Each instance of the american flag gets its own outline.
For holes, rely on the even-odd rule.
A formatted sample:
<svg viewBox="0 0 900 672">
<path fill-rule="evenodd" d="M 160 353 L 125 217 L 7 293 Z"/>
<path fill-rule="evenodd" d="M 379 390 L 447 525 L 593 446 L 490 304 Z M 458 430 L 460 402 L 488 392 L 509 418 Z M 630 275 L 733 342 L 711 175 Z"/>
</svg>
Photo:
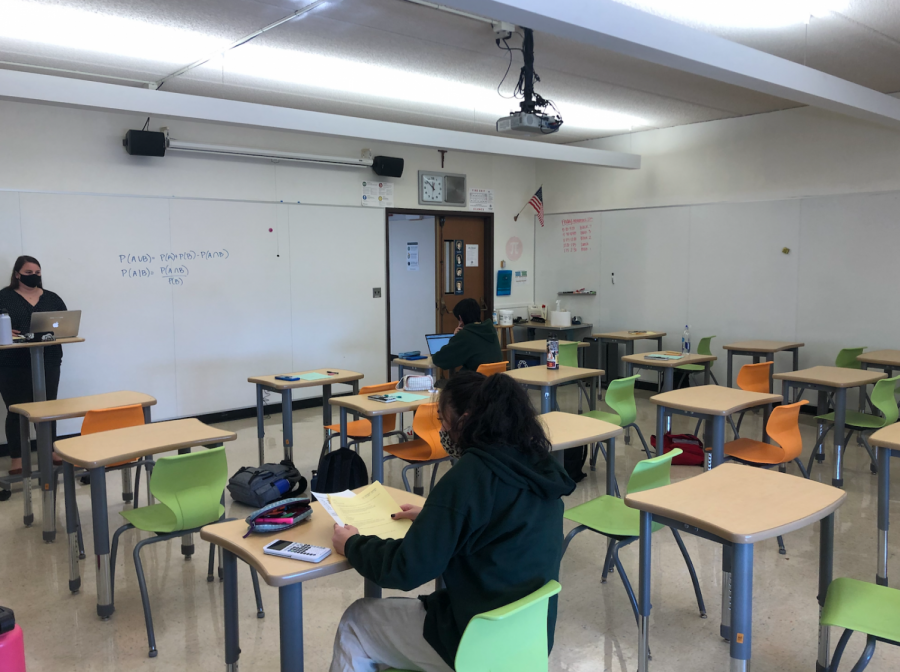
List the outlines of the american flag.
<svg viewBox="0 0 900 672">
<path fill-rule="evenodd" d="M 544 226 L 544 210 L 542 198 L 542 185 L 531 198 L 528 204 L 534 208 L 536 212 L 542 227 Z"/>
</svg>

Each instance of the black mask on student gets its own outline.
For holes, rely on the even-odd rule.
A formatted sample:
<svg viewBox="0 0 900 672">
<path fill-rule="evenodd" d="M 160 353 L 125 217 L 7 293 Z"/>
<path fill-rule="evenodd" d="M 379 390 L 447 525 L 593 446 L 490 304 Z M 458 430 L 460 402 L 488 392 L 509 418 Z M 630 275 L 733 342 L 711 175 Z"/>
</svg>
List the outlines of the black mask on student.
<svg viewBox="0 0 900 672">
<path fill-rule="evenodd" d="M 30 275 L 20 275 L 19 279 L 20 283 L 21 283 L 27 287 L 32 288 L 41 287 L 41 276 L 36 274 L 32 274 Z"/>
</svg>

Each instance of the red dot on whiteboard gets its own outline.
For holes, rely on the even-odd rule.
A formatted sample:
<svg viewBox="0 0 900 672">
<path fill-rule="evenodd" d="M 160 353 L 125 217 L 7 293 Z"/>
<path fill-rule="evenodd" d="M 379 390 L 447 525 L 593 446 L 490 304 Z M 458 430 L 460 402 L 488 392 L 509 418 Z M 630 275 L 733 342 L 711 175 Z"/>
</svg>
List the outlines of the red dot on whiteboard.
<svg viewBox="0 0 900 672">
<path fill-rule="evenodd" d="M 273 232 L 273 229 L 271 228 L 267 229 L 270 231 L 268 232 Z"/>
</svg>

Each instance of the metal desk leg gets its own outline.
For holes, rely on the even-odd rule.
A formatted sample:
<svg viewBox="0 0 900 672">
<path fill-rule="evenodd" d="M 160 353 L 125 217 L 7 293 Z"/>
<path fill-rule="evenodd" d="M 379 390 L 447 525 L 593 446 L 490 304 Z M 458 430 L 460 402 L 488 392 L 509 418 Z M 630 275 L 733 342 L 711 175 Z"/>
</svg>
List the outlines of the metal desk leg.
<svg viewBox="0 0 900 672">
<path fill-rule="evenodd" d="M 726 641 L 731 641 L 732 601 L 732 546 L 729 544 L 724 544 L 722 548 L 722 582 L 721 613 L 720 636 Z"/>
<path fill-rule="evenodd" d="M 864 413 L 866 409 L 866 400 L 868 385 L 864 385 L 859 387 L 858 409 L 860 413 Z M 861 362 L 860 365 L 861 370 L 868 370 L 868 363 Z M 858 433 L 857 441 L 858 445 L 862 443 L 862 437 L 861 433 Z"/>
<path fill-rule="evenodd" d="M 239 639 L 238 599 L 237 576 L 237 556 L 222 546 L 221 551 L 223 559 L 224 591 L 224 635 L 226 672 L 237 672 L 240 654 Z"/>
<path fill-rule="evenodd" d="M 706 362 L 704 365 L 704 385 L 709 385 L 711 377 L 711 368 L 712 362 Z"/>
<path fill-rule="evenodd" d="M 78 545 L 78 538 L 76 522 L 77 506 L 75 497 L 74 466 L 68 462 L 63 462 L 63 470 L 64 492 L 67 536 L 68 540 L 69 578 L 69 590 L 74 593 L 79 591 L 81 584 L 80 571 L 78 561 L 79 554 Z"/>
<path fill-rule="evenodd" d="M 626 377 L 631 377 L 633 374 L 633 364 L 629 362 L 626 362 L 626 367 L 625 365 L 626 373 Z"/>
<path fill-rule="evenodd" d="M 891 449 L 882 447 L 876 447 L 878 464 L 878 510 L 877 514 L 878 536 L 878 549 L 876 581 L 877 585 L 888 586 L 888 545 L 890 498 L 890 469 Z"/>
<path fill-rule="evenodd" d="M 606 494 L 610 496 L 615 496 L 616 481 L 615 476 L 615 437 L 612 437 L 607 440 L 606 489 Z"/>
<path fill-rule="evenodd" d="M 384 484 L 383 465 L 384 460 L 383 451 L 383 416 L 378 415 L 370 418 L 372 430 L 372 482 L 377 481 Z"/>
<path fill-rule="evenodd" d="M 110 555 L 105 467 L 99 467 L 90 470 L 93 535 L 96 560 L 97 613 L 100 618 L 107 619 L 111 616 L 115 609 L 113 605 L 110 575 Z"/>
<path fill-rule="evenodd" d="M 733 373 L 733 351 L 728 349 L 727 354 L 727 365 L 726 386 L 730 388 L 732 387 Z"/>
<path fill-rule="evenodd" d="M 256 384 L 256 396 L 257 418 L 258 451 L 259 465 L 265 464 L 264 449 L 264 438 L 265 436 L 264 421 L 263 388 L 260 384 Z"/>
<path fill-rule="evenodd" d="M 714 468 L 722 464 L 724 461 L 725 425 L 725 417 L 718 414 L 717 416 L 707 417 L 706 421 L 712 425 L 712 467 Z"/>
<path fill-rule="evenodd" d="M 634 354 L 634 341 L 627 341 L 625 346 L 626 356 Z M 626 445 L 630 445 L 631 441 L 631 429 L 629 426 L 625 431 L 624 437 Z M 618 373 L 620 369 L 621 359 L 617 359 L 617 365 L 616 372 Z M 618 345 L 617 347 L 617 355 L 618 353 Z"/>
<path fill-rule="evenodd" d="M 825 602 L 828 588 L 832 580 L 833 570 L 834 520 L 833 513 L 820 521 L 819 585 L 817 597 L 820 609 L 820 615 Z M 830 662 L 830 656 L 829 627 L 825 625 L 819 625 L 818 656 L 816 667 L 816 672 L 824 672 L 828 669 Z"/>
<path fill-rule="evenodd" d="M 656 455 L 658 456 L 663 454 L 663 438 L 666 431 L 666 408 L 661 405 L 657 405 L 656 438 Z"/>
<path fill-rule="evenodd" d="M 819 390 L 817 397 L 817 415 L 824 415 L 828 413 L 828 395 L 826 391 Z M 821 438 L 824 431 L 824 425 L 819 424 L 817 427 L 817 442 L 819 446 L 815 459 L 819 462 L 824 462 L 824 442 Z"/>
<path fill-rule="evenodd" d="M 752 595 L 753 573 L 753 544 L 735 544 L 733 548 L 732 629 L 733 635 L 730 641 L 730 653 L 731 661 L 730 672 L 749 672 L 750 667 L 752 636 Z"/>
<path fill-rule="evenodd" d="M 191 559 L 192 555 L 194 554 L 195 548 L 193 540 L 193 533 L 188 533 L 181 536 L 181 551 L 186 561 Z M 179 455 L 191 453 L 191 447 L 187 448 L 182 448 L 177 451 Z"/>
<path fill-rule="evenodd" d="M 341 448 L 347 448 L 349 441 L 347 434 L 348 417 L 347 419 L 348 412 L 346 407 L 340 406 L 340 418 L 339 422 L 340 426 L 340 440 Z"/>
<path fill-rule="evenodd" d="M 649 656 L 649 619 L 651 608 L 650 596 L 651 584 L 651 551 L 652 529 L 652 516 L 649 512 L 640 511 L 639 566 L 639 594 L 638 598 L 639 632 L 638 672 L 648 672 Z"/>
<path fill-rule="evenodd" d="M 516 350 L 512 349 L 509 349 L 510 365 L 510 369 L 512 370 L 516 369 Z"/>
<path fill-rule="evenodd" d="M 332 395 L 332 387 L 329 383 L 322 387 L 323 393 L 322 399 L 323 409 L 323 439 L 327 439 L 330 432 L 326 428 L 332 424 L 332 410 L 330 402 L 330 399 Z"/>
<path fill-rule="evenodd" d="M 48 543 L 55 541 L 56 533 L 55 479 L 52 461 L 52 430 L 50 422 L 35 423 L 38 451 L 38 458 L 42 496 L 42 516 L 43 540 Z"/>
<path fill-rule="evenodd" d="M 540 388 L 541 400 L 541 415 L 550 412 L 554 409 L 552 402 L 551 396 L 555 388 L 552 386 L 543 386 Z"/>
<path fill-rule="evenodd" d="M 833 485 L 839 488 L 843 486 L 842 470 L 844 434 L 845 428 L 847 388 L 837 388 L 834 395 L 835 413 L 833 444 L 834 446 L 834 466 Z"/>
<path fill-rule="evenodd" d="M 284 459 L 293 461 L 293 431 L 292 408 L 292 393 L 290 389 L 281 390 L 282 400 L 283 447 L 284 449 Z"/>
<path fill-rule="evenodd" d="M 31 477 L 32 471 L 32 462 L 30 442 L 30 425 L 25 415 L 19 415 L 20 441 L 22 448 L 23 505 L 23 521 L 25 526 L 28 527 L 32 525 L 34 518 L 32 504 Z"/>
<path fill-rule="evenodd" d="M 773 405 L 770 403 L 764 406 L 763 415 L 763 434 L 762 438 L 763 442 L 767 443 L 771 443 L 771 439 L 767 433 L 766 430 L 767 425 L 773 409 Z M 770 389 L 771 392 L 771 386 Z"/>
<path fill-rule="evenodd" d="M 606 354 L 606 350 L 608 346 L 608 342 L 604 339 L 599 339 L 600 355 L 600 363 L 599 368 L 605 371 L 605 375 L 607 380 L 607 386 L 610 381 L 610 375 L 608 363 Z"/>
<path fill-rule="evenodd" d="M 674 367 L 664 367 L 663 370 L 663 387 L 662 392 L 666 392 L 670 391 L 674 389 Z"/>
<path fill-rule="evenodd" d="M 713 454 L 712 450 L 714 442 L 713 429 L 713 424 L 711 420 L 711 416 L 703 416 L 698 423 L 702 422 L 704 427 L 703 438 L 704 445 L 710 449 L 706 451 L 704 457 L 704 464 L 705 470 L 711 470 L 713 467 Z"/>
<path fill-rule="evenodd" d="M 771 353 L 766 353 L 766 361 L 773 363 L 769 368 L 769 392 L 773 394 L 774 384 L 774 378 L 773 380 L 774 370 L 774 352 L 769 352 Z"/>
<path fill-rule="evenodd" d="M 280 663 L 281 672 L 303 672 L 304 665 L 302 591 L 302 582 L 279 587 Z"/>
</svg>

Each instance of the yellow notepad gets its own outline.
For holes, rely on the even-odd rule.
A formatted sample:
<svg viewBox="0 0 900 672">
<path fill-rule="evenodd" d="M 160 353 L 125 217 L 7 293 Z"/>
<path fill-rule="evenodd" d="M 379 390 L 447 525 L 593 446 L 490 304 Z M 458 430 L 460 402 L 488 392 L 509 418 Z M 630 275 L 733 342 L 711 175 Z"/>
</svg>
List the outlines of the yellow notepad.
<svg viewBox="0 0 900 672">
<path fill-rule="evenodd" d="M 376 536 L 386 539 L 402 539 L 413 522 L 407 519 L 393 520 L 390 514 L 400 512 L 401 508 L 379 482 L 375 482 L 358 492 L 355 497 L 329 497 L 330 504 L 342 521 L 359 529 L 360 534 Z"/>
</svg>

